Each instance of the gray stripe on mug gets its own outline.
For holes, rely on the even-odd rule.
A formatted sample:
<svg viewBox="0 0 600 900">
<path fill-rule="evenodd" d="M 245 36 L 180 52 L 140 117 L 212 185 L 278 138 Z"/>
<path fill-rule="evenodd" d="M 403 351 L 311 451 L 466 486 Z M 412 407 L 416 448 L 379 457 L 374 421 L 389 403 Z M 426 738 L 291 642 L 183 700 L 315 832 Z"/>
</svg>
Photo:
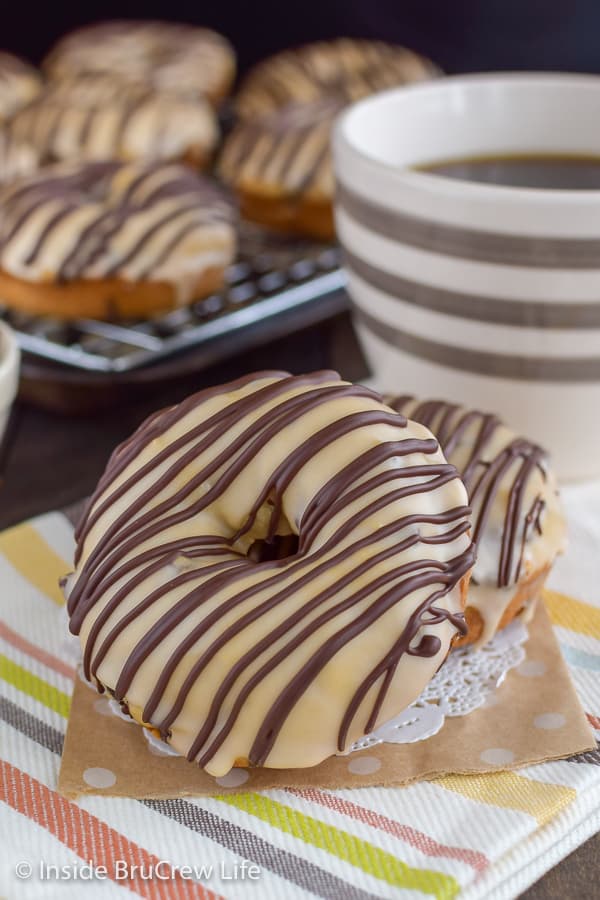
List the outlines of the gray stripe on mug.
<svg viewBox="0 0 600 900">
<path fill-rule="evenodd" d="M 413 356 L 419 357 L 446 367 L 484 375 L 529 381 L 580 382 L 600 381 L 600 357 L 575 359 L 571 358 L 528 357 L 473 350 L 439 343 L 401 330 L 387 323 L 379 321 L 353 303 L 353 314 L 360 323 L 387 344 Z"/>
<path fill-rule="evenodd" d="M 394 299 L 402 300 L 417 307 L 472 320 L 491 323 L 541 328 L 563 328 L 567 329 L 591 327 L 600 328 L 600 301 L 548 303 L 544 301 L 514 300 L 456 292 L 413 281 L 392 273 L 386 272 L 373 266 L 344 248 L 343 253 L 344 265 L 369 285 Z"/>
<path fill-rule="evenodd" d="M 481 231 L 420 218 L 383 207 L 356 194 L 338 181 L 336 189 L 336 204 L 349 216 L 362 226 L 394 241 L 444 255 L 491 263 L 530 267 L 577 269 L 600 269 L 600 238 L 549 238 Z"/>
</svg>

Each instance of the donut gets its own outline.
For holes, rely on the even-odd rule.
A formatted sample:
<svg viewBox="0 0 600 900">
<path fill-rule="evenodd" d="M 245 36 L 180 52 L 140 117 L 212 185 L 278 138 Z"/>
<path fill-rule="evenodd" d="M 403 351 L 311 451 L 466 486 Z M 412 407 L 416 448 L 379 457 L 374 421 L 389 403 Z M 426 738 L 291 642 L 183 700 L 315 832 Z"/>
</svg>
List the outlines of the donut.
<svg viewBox="0 0 600 900">
<path fill-rule="evenodd" d="M 58 42 L 45 60 L 44 67 L 50 78 L 78 77 L 86 73 L 110 73 L 124 81 L 141 82 L 153 87 L 197 97 L 205 97 L 216 104 L 229 92 L 235 76 L 236 63 L 233 49 L 226 39 L 214 31 L 182 24 L 154 21 L 137 21 L 117 20 L 90 25 L 72 32 Z"/>
<path fill-rule="evenodd" d="M 354 740 L 397 714 L 416 698 L 444 660 L 456 634 L 464 630 L 463 604 L 474 555 L 465 489 L 454 467 L 447 463 L 428 430 L 395 414 L 370 390 L 344 382 L 332 371 L 293 377 L 284 372 L 261 372 L 199 393 L 152 416 L 114 452 L 76 530 L 75 571 L 63 580 L 71 631 L 81 639 L 84 676 L 118 701 L 138 721 L 213 776 L 225 775 L 234 764 L 278 768 L 305 768 L 346 750 Z"/>
<path fill-rule="evenodd" d="M 245 118 L 260 116 L 293 102 L 311 102 L 333 93 L 350 101 L 387 88 L 432 77 L 440 71 L 428 60 L 403 47 L 376 41 L 341 38 L 336 40 L 311 43 L 298 48 L 285 50 L 259 63 L 245 77 L 235 98 L 235 109 L 238 115 Z"/>
<path fill-rule="evenodd" d="M 328 240 L 335 238 L 333 211 L 334 182 L 330 149 L 331 129 L 337 114 L 351 102 L 383 88 L 432 76 L 435 70 L 432 64 L 404 48 L 377 42 L 343 38 L 335 41 L 310 44 L 295 50 L 287 50 L 259 64 L 246 78 L 235 100 L 239 121 L 226 139 L 218 166 L 221 177 L 236 192 L 243 217 L 277 230 Z"/>
<path fill-rule="evenodd" d="M 220 178 L 236 193 L 242 216 L 276 230 L 307 235 L 326 240 L 334 238 L 333 210 L 332 206 L 334 183 L 330 152 L 330 138 L 332 123 L 344 105 L 340 100 L 332 97 L 304 104 L 291 104 L 255 120 L 240 120 L 226 139 L 217 167 Z"/>
<path fill-rule="evenodd" d="M 473 534 L 478 550 L 470 585 L 466 611 L 469 633 L 456 642 L 483 645 L 518 614 L 526 610 L 530 614 L 556 558 L 564 549 L 566 540 L 566 523 L 555 478 L 544 450 L 530 440 L 516 435 L 493 414 L 469 410 L 457 405 L 437 400 L 421 401 L 409 396 L 385 398 L 392 408 L 429 428 L 437 438 L 447 459 L 456 466 L 464 481 L 473 511 Z"/>
<path fill-rule="evenodd" d="M 235 233 L 232 208 L 215 185 L 184 167 L 173 164 L 100 162 L 52 166 L 11 182 L 0 191 L 0 295 L 6 305 L 31 314 L 48 314 L 67 319 L 85 317 L 107 319 L 149 316 L 192 301 L 221 287 L 224 268 L 232 261 L 235 251 Z"/>
<path fill-rule="evenodd" d="M 29 104 L 14 114 L 7 126 L 15 140 L 33 144 L 43 163 L 115 159 L 125 161 L 154 158 L 184 162 L 202 170 L 209 165 L 219 136 L 216 116 L 211 106 L 202 98 L 185 97 L 168 91 L 160 91 L 140 83 L 124 84 L 109 73 L 68 79 L 64 78 L 48 86 Z"/>
<path fill-rule="evenodd" d="M 4 121 L 18 109 L 28 103 L 40 90 L 42 83 L 40 75 L 32 66 L 19 58 L 9 53 L 0 51 L 0 122 Z"/>
</svg>

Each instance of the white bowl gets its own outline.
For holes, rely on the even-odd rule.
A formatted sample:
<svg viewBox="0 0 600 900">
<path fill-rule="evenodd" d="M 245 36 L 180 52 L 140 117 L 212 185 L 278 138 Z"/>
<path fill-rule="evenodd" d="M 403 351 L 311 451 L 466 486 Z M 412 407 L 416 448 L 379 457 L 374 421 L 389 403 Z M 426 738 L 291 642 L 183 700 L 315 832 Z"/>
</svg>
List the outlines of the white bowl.
<svg viewBox="0 0 600 900">
<path fill-rule="evenodd" d="M 448 398 L 500 414 L 511 427 L 548 447 L 561 478 L 581 478 L 600 474 L 600 190 L 525 189 L 467 182 L 417 171 L 411 167 L 455 158 L 529 152 L 600 155 L 600 77 L 544 74 L 504 74 L 449 78 L 385 92 L 355 104 L 338 120 L 333 143 L 337 187 L 336 226 L 343 249 L 357 330 L 379 386 L 393 392 Z"/>
<path fill-rule="evenodd" d="M 9 417 L 12 404 L 17 392 L 18 384 L 20 353 L 16 340 L 12 332 L 6 324 L 0 321 L 0 445 L 4 436 Z"/>
</svg>

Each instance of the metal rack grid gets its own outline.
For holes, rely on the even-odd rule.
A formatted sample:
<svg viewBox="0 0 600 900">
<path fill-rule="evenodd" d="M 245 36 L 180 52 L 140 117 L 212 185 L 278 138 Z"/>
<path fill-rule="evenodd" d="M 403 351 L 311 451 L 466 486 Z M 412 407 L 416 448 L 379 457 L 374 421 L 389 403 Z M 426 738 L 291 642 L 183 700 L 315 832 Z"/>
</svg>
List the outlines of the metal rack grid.
<svg viewBox="0 0 600 900">
<path fill-rule="evenodd" d="M 311 309 L 313 320 L 331 315 L 332 307 L 325 302 L 327 298 L 340 293 L 346 282 L 339 266 L 339 251 L 337 247 L 272 236 L 253 226 L 246 226 L 242 229 L 239 259 L 227 269 L 225 289 L 188 307 L 183 307 L 153 319 L 111 323 L 94 320 L 79 320 L 67 323 L 54 318 L 27 316 L 0 306 L 0 316 L 8 322 L 16 333 L 22 350 L 36 357 L 85 371 L 118 374 L 137 369 L 179 352 L 231 335 L 232 339 L 253 327 Z"/>
</svg>

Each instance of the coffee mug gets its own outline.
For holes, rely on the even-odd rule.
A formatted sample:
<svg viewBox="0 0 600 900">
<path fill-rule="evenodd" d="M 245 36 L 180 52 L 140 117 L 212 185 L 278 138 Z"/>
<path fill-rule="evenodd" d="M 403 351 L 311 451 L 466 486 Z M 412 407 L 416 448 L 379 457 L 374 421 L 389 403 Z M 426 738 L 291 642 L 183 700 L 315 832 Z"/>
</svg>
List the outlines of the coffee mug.
<svg viewBox="0 0 600 900">
<path fill-rule="evenodd" d="M 336 182 L 336 225 L 343 252 L 356 329 L 379 387 L 397 394 L 412 393 L 424 398 L 444 398 L 497 413 L 515 430 L 549 448 L 559 475 L 566 480 L 600 475 L 600 190 L 522 188 L 460 180 L 417 169 L 444 160 L 520 154 L 600 155 L 600 77 L 519 73 L 453 77 L 384 92 L 353 105 L 342 115 L 334 131 L 333 147 Z"/>
<path fill-rule="evenodd" d="M 9 417 L 12 404 L 17 392 L 19 368 L 19 349 L 13 333 L 5 323 L 0 320 L 0 446 L 4 436 Z"/>
</svg>

